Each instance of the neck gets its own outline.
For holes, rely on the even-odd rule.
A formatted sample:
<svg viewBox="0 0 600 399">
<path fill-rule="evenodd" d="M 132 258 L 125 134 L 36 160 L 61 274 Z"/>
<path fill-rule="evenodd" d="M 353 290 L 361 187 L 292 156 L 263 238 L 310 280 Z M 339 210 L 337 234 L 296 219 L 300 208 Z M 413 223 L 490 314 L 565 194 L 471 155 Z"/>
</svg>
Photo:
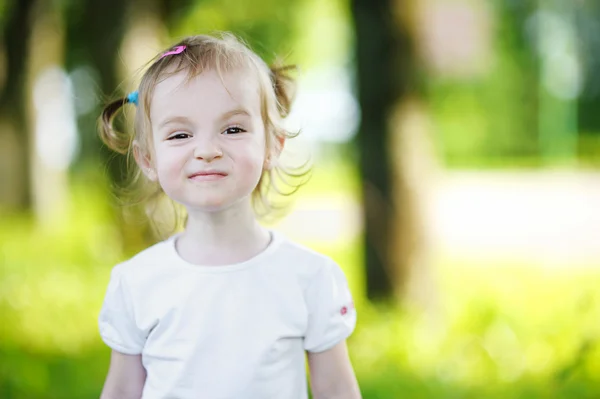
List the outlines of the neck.
<svg viewBox="0 0 600 399">
<path fill-rule="evenodd" d="M 184 232 L 177 241 L 176 246 L 180 256 L 187 261 L 191 263 L 209 265 L 222 265 L 241 262 L 249 259 L 261 252 L 268 244 L 270 240 L 269 234 L 257 221 L 249 202 L 240 204 L 218 212 L 207 212 L 188 209 L 188 221 Z"/>
</svg>

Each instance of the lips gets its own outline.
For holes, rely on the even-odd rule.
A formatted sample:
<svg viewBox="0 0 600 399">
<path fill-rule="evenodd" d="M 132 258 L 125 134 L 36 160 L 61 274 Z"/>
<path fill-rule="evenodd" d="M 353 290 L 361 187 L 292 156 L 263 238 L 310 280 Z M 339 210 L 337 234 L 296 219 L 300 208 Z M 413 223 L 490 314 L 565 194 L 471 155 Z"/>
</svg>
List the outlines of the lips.
<svg viewBox="0 0 600 399">
<path fill-rule="evenodd" d="M 224 178 L 228 176 L 228 174 L 224 172 L 215 170 L 209 170 L 207 171 L 202 171 L 194 173 L 189 176 L 189 179 L 196 181 L 206 181 L 219 180 Z"/>
</svg>

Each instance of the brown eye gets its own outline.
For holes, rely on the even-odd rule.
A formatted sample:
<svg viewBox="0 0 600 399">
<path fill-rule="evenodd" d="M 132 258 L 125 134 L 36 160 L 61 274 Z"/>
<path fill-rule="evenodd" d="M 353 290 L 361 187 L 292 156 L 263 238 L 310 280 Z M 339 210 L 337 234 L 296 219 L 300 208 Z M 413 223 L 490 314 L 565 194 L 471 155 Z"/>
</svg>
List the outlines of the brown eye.
<svg viewBox="0 0 600 399">
<path fill-rule="evenodd" d="M 224 131 L 224 134 L 230 135 L 232 134 L 236 134 L 240 133 L 245 132 L 245 130 L 239 127 L 230 127 Z"/>
<path fill-rule="evenodd" d="M 186 133 L 178 133 L 169 137 L 167 140 L 174 140 L 185 139 L 189 137 L 190 137 L 190 135 Z"/>
</svg>

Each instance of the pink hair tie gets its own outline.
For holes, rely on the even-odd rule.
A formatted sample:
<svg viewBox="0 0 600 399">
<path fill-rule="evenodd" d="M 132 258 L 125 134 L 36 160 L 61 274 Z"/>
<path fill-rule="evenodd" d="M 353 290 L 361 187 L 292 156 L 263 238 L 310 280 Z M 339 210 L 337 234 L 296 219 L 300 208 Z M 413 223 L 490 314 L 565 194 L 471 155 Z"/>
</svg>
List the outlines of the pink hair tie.
<svg viewBox="0 0 600 399">
<path fill-rule="evenodd" d="M 181 45 L 176 47 L 172 50 L 170 50 L 162 54 L 159 59 L 161 59 L 169 55 L 174 55 L 182 53 L 186 48 L 188 46 L 184 45 Z"/>
</svg>

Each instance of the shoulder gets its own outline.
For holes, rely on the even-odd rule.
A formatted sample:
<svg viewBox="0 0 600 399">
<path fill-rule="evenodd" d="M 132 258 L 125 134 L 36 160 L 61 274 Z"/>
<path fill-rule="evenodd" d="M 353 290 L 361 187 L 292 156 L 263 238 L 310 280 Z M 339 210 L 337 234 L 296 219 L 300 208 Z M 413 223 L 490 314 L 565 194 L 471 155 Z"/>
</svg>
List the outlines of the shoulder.
<svg viewBox="0 0 600 399">
<path fill-rule="evenodd" d="M 279 246 L 278 254 L 279 262 L 285 265 L 285 269 L 296 273 L 310 280 L 321 274 L 334 272 L 341 270 L 338 264 L 330 257 L 301 244 L 293 241 L 277 232 L 280 237 L 281 242 Z"/>
<path fill-rule="evenodd" d="M 136 281 L 141 281 L 157 274 L 161 274 L 162 271 L 166 270 L 165 266 L 172 263 L 173 257 L 170 250 L 171 239 L 167 239 L 159 242 L 141 251 L 130 258 L 114 266 L 111 272 L 111 279 L 119 279 L 127 282 Z"/>
</svg>

